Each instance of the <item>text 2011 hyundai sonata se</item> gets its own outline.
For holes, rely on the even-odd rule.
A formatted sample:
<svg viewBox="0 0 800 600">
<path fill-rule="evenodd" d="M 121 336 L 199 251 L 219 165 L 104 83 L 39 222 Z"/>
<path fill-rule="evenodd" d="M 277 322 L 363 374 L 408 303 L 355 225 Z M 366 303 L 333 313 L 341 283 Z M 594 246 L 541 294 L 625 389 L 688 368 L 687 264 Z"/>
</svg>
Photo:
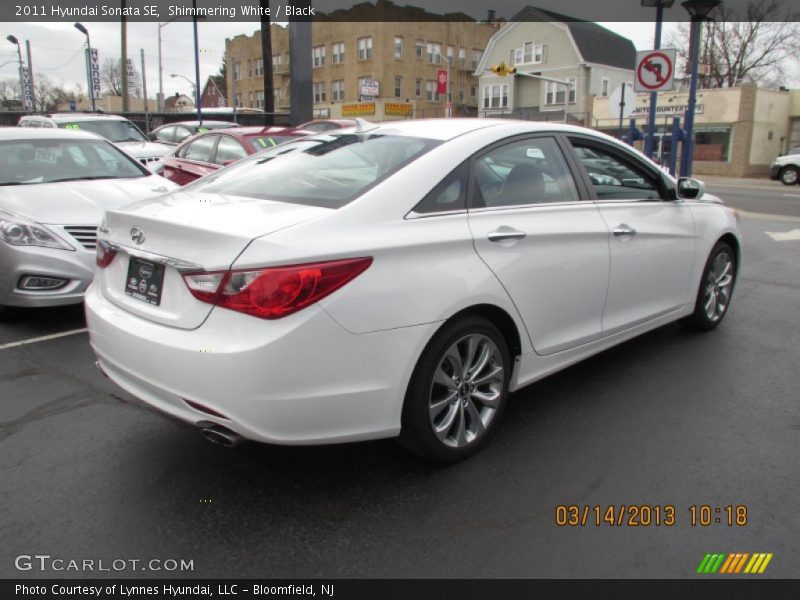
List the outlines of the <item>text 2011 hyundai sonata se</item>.
<svg viewBox="0 0 800 600">
<path fill-rule="evenodd" d="M 107 213 L 98 248 L 99 272 L 86 297 L 88 325 L 100 368 L 117 384 L 157 409 L 203 428 L 208 437 L 229 445 L 243 439 L 285 444 L 315 444 L 398 436 L 407 448 L 437 460 L 456 460 L 472 454 L 487 442 L 500 419 L 508 392 L 627 339 L 679 318 L 700 329 L 714 328 L 727 312 L 741 256 L 736 214 L 690 179 L 674 180 L 629 147 L 603 135 L 581 128 L 504 120 L 454 119 L 369 125 L 317 135 L 271 149 L 178 191 Z"/>
</svg>

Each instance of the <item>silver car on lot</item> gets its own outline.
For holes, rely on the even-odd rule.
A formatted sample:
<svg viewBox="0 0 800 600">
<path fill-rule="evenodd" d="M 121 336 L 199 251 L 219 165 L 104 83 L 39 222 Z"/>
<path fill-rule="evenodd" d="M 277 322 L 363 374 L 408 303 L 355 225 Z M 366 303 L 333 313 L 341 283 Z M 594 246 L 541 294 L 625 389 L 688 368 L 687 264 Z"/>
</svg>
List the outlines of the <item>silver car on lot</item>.
<svg viewBox="0 0 800 600">
<path fill-rule="evenodd" d="M 79 303 L 95 272 L 96 231 L 106 209 L 115 208 L 174 189 L 174 184 L 150 172 L 141 164 L 97 134 L 52 129 L 0 128 L 0 317 L 10 314 L 9 307 L 38 307 Z"/>
</svg>

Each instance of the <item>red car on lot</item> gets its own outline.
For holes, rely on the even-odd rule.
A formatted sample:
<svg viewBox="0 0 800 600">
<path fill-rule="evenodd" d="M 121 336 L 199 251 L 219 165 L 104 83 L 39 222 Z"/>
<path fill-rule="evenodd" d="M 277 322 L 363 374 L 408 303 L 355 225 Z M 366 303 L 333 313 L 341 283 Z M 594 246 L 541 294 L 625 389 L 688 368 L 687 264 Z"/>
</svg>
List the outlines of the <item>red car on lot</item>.
<svg viewBox="0 0 800 600">
<path fill-rule="evenodd" d="M 180 185 L 185 185 L 251 154 L 293 139 L 307 135 L 312 132 L 298 128 L 268 127 L 239 127 L 211 131 L 193 137 L 180 144 L 173 153 L 162 159 L 163 166 L 160 175 Z"/>
</svg>

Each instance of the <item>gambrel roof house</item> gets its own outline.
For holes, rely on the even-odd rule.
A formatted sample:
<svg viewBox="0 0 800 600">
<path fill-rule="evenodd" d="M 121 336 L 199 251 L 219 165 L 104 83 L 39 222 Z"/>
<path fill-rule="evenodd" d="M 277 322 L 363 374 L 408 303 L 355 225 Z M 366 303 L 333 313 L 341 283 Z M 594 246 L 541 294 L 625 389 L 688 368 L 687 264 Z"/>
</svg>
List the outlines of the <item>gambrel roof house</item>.
<svg viewBox="0 0 800 600">
<path fill-rule="evenodd" d="M 607 96 L 624 83 L 632 86 L 636 49 L 631 41 L 592 22 L 574 20 L 570 17 L 527 5 L 490 38 L 483 56 L 476 69 L 480 84 L 479 112 L 481 116 L 509 116 L 539 120 L 564 120 L 565 106 L 568 100 L 568 120 L 591 125 L 592 100 L 594 96 Z M 503 77 L 497 75 L 489 69 L 502 62 L 517 69 L 518 75 Z M 566 85 L 525 76 L 527 74 L 570 82 L 568 97 Z"/>
</svg>

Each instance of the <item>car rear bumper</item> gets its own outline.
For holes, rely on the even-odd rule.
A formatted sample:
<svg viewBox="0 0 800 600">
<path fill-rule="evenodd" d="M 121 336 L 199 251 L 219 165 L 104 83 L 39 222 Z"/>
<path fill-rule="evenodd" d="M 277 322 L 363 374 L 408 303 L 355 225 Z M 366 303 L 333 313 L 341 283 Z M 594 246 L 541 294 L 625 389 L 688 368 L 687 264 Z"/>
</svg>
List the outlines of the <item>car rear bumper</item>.
<svg viewBox="0 0 800 600">
<path fill-rule="evenodd" d="M 91 344 L 98 358 L 98 366 L 119 386 L 157 410 L 197 426 L 220 425 L 250 440 L 283 444 L 309 444 L 343 442 L 397 436 L 403 399 L 415 361 L 436 325 L 432 324 L 360 335 L 348 333 L 317 305 L 275 322 L 263 320 L 216 307 L 205 322 L 195 330 L 181 330 L 145 320 L 120 308 L 107 299 L 95 285 L 86 294 L 86 312 Z M 212 413 L 189 406 L 186 400 L 210 409 Z"/>
<path fill-rule="evenodd" d="M 30 246 L 15 246 L 0 242 L 0 305 L 23 307 L 44 307 L 78 303 L 82 301 L 86 289 L 93 279 L 95 268 L 95 253 L 81 248 L 74 251 Z M 27 275 L 51 277 L 65 279 L 66 283 L 60 288 L 53 290 L 25 290 L 20 288 L 20 281 Z"/>
</svg>

